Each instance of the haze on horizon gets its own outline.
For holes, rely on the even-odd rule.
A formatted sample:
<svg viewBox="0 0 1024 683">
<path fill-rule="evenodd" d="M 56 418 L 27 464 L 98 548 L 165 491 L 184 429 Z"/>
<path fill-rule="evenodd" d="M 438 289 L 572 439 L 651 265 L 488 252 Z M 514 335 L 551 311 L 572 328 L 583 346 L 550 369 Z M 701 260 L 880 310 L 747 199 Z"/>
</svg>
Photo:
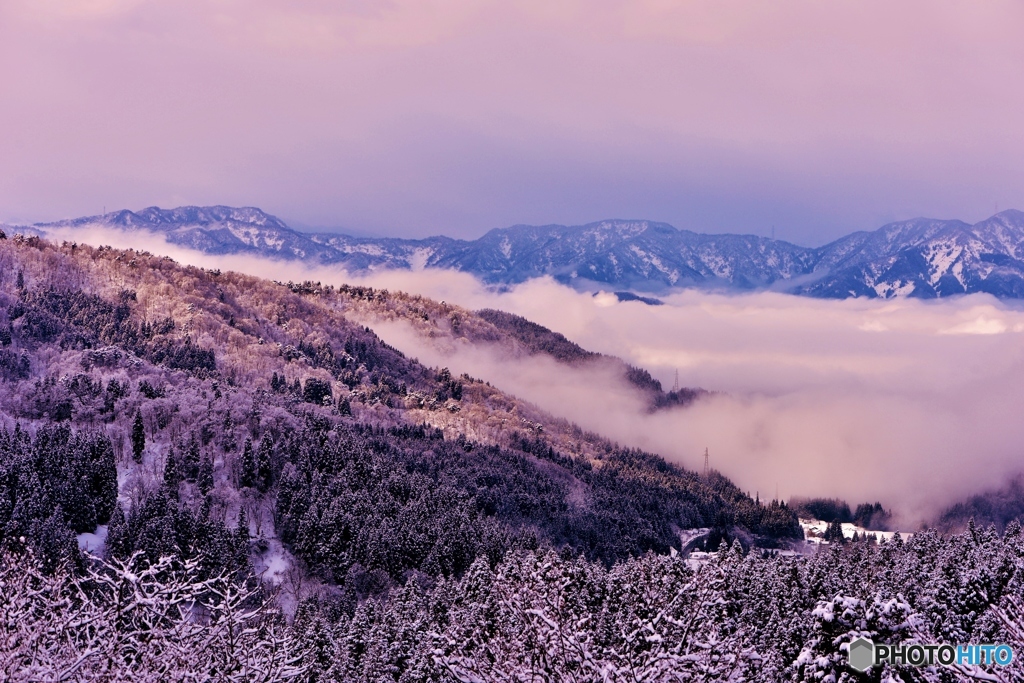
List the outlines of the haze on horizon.
<svg viewBox="0 0 1024 683">
<path fill-rule="evenodd" d="M 0 145 L 0 221 L 41 221 L 99 213 L 106 208 L 219 204 L 259 206 L 300 228 L 332 228 L 354 233 L 418 237 L 439 233 L 468 238 L 515 223 L 582 223 L 612 217 L 656 219 L 686 230 L 759 233 L 814 247 L 848 232 L 920 215 L 976 221 L 1004 208 L 1024 208 L 1024 89 L 1022 85 L 1024 6 L 1017 2 L 817 2 L 789 0 L 774 3 L 641 1 L 559 2 L 301 0 L 283 5 L 263 0 L 161 3 L 150 0 L 11 0 L 0 5 Z"/>
</svg>

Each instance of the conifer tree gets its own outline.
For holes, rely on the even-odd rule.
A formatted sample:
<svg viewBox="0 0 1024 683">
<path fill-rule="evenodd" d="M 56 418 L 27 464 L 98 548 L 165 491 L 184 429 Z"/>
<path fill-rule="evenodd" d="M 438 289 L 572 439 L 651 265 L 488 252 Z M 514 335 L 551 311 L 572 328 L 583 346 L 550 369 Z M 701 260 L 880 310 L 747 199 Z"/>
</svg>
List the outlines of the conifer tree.
<svg viewBox="0 0 1024 683">
<path fill-rule="evenodd" d="M 830 522 L 823 537 L 825 541 L 832 543 L 844 543 L 846 539 L 843 533 L 842 526 L 842 522 L 838 519 L 837 519 Z"/>
<path fill-rule="evenodd" d="M 201 456 L 199 443 L 194 432 L 191 437 L 187 448 L 184 455 L 182 467 L 183 471 L 183 477 L 188 480 L 196 480 L 198 476 L 201 462 Z"/>
<path fill-rule="evenodd" d="M 259 491 L 265 492 L 269 489 L 273 476 L 272 467 L 273 442 L 268 433 L 263 435 L 256 453 L 256 485 Z"/>
<path fill-rule="evenodd" d="M 251 439 L 247 438 L 245 442 L 241 458 L 240 467 L 239 485 L 244 488 L 255 488 L 258 476 L 257 469 L 257 465 Z"/>
<path fill-rule="evenodd" d="M 248 517 L 244 506 L 242 506 L 239 511 L 236 533 L 237 542 L 241 548 L 247 548 L 247 545 L 251 537 L 250 536 Z"/>
<path fill-rule="evenodd" d="M 119 502 L 116 506 L 109 522 L 105 547 L 107 559 L 127 559 L 133 549 L 127 521 L 122 507 Z"/>
<path fill-rule="evenodd" d="M 163 477 L 170 497 L 176 500 L 178 499 L 179 488 L 182 478 L 177 455 L 172 447 L 168 452 L 166 459 Z"/>
<path fill-rule="evenodd" d="M 234 422 L 230 411 L 228 411 L 225 417 L 222 428 L 221 441 L 222 450 L 225 452 L 235 451 L 236 445 L 234 434 Z"/>
<path fill-rule="evenodd" d="M 196 483 L 201 493 L 206 494 L 210 492 L 214 486 L 214 475 L 212 459 L 208 456 L 204 456 L 200 463 Z"/>
<path fill-rule="evenodd" d="M 74 534 L 68 527 L 62 508 L 59 505 L 47 519 L 38 519 L 32 523 L 28 536 L 29 542 L 36 556 L 40 560 L 46 572 L 53 572 L 63 563 L 69 560 L 76 564 L 79 560 L 77 543 Z"/>
<path fill-rule="evenodd" d="M 146 441 L 144 425 L 140 410 L 137 410 L 135 417 L 131 435 L 132 449 L 132 456 L 134 461 L 138 463 L 142 463 L 142 457 L 145 449 Z"/>
</svg>

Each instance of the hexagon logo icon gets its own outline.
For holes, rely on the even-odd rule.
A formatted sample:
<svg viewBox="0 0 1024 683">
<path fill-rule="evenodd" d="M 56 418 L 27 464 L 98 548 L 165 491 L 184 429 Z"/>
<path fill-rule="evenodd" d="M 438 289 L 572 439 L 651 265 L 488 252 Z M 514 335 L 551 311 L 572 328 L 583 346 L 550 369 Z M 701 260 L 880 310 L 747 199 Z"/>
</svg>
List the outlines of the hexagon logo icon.
<svg viewBox="0 0 1024 683">
<path fill-rule="evenodd" d="M 859 672 L 863 672 L 870 668 L 874 662 L 874 643 L 869 639 L 861 637 L 854 640 L 849 644 L 848 653 L 850 667 Z"/>
</svg>

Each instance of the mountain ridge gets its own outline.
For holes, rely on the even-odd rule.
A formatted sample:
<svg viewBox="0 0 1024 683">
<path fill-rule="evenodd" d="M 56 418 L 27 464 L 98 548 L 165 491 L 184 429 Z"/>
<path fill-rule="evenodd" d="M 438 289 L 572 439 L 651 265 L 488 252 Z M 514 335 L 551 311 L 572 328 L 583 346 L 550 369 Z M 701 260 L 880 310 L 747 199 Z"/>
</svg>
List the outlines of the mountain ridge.
<svg viewBox="0 0 1024 683">
<path fill-rule="evenodd" d="M 0 578 L 7 639 L 0 651 L 0 680 L 170 680 L 321 681 L 417 683 L 537 679 L 538 660 L 550 680 L 637 681 L 836 680 L 850 669 L 843 646 L 849 632 L 892 643 L 940 642 L 952 632 L 965 642 L 997 642 L 1024 649 L 1024 543 L 1019 522 L 1008 522 L 1002 535 L 969 521 L 959 536 L 863 534 L 846 540 L 838 518 L 822 543 L 806 544 L 796 507 L 749 496 L 713 469 L 701 475 L 634 448 L 624 448 L 505 393 L 488 382 L 423 364 L 384 342 L 363 319 L 404 319 L 424 330 L 507 345 L 510 353 L 546 353 L 567 364 L 602 360 L 550 330 L 496 311 L 475 313 L 416 295 L 352 286 L 275 282 L 239 273 L 186 266 L 157 254 L 16 236 L 0 239 Z M 1019 516 L 1019 486 L 1004 495 L 963 506 L 956 515 L 986 509 Z M 846 513 L 840 500 L 816 499 L 800 507 Z M 855 519 L 869 522 L 886 511 L 879 504 L 858 506 Z M 1017 661 L 999 671 L 1016 681 L 1022 672 Z"/>
<path fill-rule="evenodd" d="M 417 239 L 358 237 L 337 233 L 299 232 L 283 221 L 254 207 L 187 207 L 168 209 L 150 207 L 137 212 L 127 210 L 30 226 L 30 232 L 98 227 L 159 232 L 172 244 L 212 254 L 251 254 L 266 257 L 340 266 L 355 273 L 390 268 L 406 269 L 445 268 L 470 273 L 492 286 L 509 286 L 543 275 L 577 288 L 663 293 L 682 288 L 741 291 L 771 290 L 822 298 L 883 298 L 904 297 L 935 298 L 982 291 L 1001 298 L 1024 298 L 1024 212 L 1007 209 L 973 225 L 959 220 L 919 218 L 891 223 L 874 230 L 851 233 L 820 247 L 806 247 L 757 235 L 699 233 L 648 220 L 612 219 L 574 226 L 552 224 L 539 226 L 521 225 L 493 229 L 473 241 L 437 236 Z"/>
<path fill-rule="evenodd" d="M 464 309 L 414 295 L 360 287 L 272 282 L 258 277 L 181 265 L 157 254 L 18 237 L 0 239 L 0 445 L 0 548 L 23 536 L 54 565 L 75 554 L 75 534 L 105 532 L 110 553 L 145 549 L 149 558 L 200 551 L 221 558 L 222 569 L 241 570 L 281 542 L 323 579 L 342 584 L 350 573 L 381 571 L 397 583 L 409 569 L 437 576 L 463 573 L 478 555 L 496 559 L 512 548 L 551 545 L 610 564 L 626 557 L 683 550 L 680 530 L 712 527 L 775 545 L 800 539 L 798 519 L 783 504 L 763 505 L 716 472 L 699 475 L 642 450 L 622 447 L 476 378 L 425 365 L 384 342 L 364 321 L 409 320 L 473 343 L 499 343 L 511 354 L 543 352 L 553 341 L 573 359 L 611 363 L 536 325 L 531 336 L 511 334 Z M 245 530 L 251 519 L 264 546 L 227 552 L 224 519 Z M 669 397 L 652 385 L 646 394 L 664 405 Z M 26 455 L 46 451 L 43 461 Z"/>
</svg>

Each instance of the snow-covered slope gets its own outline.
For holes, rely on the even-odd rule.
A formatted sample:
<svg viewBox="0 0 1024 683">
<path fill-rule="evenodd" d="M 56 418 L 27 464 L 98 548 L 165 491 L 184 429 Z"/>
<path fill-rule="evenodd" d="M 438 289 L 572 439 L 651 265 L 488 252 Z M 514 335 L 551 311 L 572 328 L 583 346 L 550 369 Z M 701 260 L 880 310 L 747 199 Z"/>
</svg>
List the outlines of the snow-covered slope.
<svg viewBox="0 0 1024 683">
<path fill-rule="evenodd" d="M 585 284 L 589 282 L 648 291 L 687 286 L 725 286 L 747 288 L 765 287 L 806 272 L 809 266 L 807 250 L 792 244 L 749 235 L 709 235 L 677 230 L 666 223 L 610 220 L 581 226 L 521 226 L 492 230 L 476 241 L 463 243 L 434 259 L 436 265 L 473 272 L 489 282 L 516 282 L 542 275 L 550 275 L 563 282 Z"/>
<path fill-rule="evenodd" d="M 930 298 L 973 292 L 986 292 L 1005 298 L 1024 298 L 1024 212 L 1010 209 L 972 226 L 963 222 L 922 219 L 891 224 L 871 233 L 855 233 L 823 247 L 815 267 L 820 278 L 802 289 L 803 293 L 834 298 L 853 296 L 911 296 Z"/>
<path fill-rule="evenodd" d="M 350 270 L 448 268 L 469 272 L 492 284 L 512 284 L 545 274 L 575 287 L 660 292 L 682 287 L 752 290 L 767 288 L 824 298 L 915 296 L 929 298 L 984 291 L 1005 298 L 1024 298 L 1024 212 L 1009 209 L 975 225 L 956 220 L 917 219 L 890 224 L 871 232 L 855 232 L 818 249 L 751 235 L 694 233 L 662 223 L 638 220 L 608 220 L 581 226 L 517 226 L 492 230 L 477 240 L 458 240 L 440 236 L 416 240 L 392 238 L 360 238 L 331 233 L 302 233 L 256 208 L 214 207 L 150 208 L 137 212 L 126 211 L 34 226 L 39 229 L 99 225 L 129 230 L 142 229 L 164 232 L 170 242 L 210 253 L 251 253 L 270 257 L 339 264 Z"/>
<path fill-rule="evenodd" d="M 154 206 L 138 212 L 125 210 L 99 215 L 37 225 L 42 229 L 51 228 L 85 228 L 96 226 L 133 230 L 145 230 L 165 233 L 169 242 L 208 253 L 219 254 L 250 253 L 302 260 L 328 255 L 332 252 L 288 227 L 283 221 L 256 208 L 249 207 L 237 208 L 221 206 L 203 207 L 190 206 L 166 210 Z"/>
</svg>

